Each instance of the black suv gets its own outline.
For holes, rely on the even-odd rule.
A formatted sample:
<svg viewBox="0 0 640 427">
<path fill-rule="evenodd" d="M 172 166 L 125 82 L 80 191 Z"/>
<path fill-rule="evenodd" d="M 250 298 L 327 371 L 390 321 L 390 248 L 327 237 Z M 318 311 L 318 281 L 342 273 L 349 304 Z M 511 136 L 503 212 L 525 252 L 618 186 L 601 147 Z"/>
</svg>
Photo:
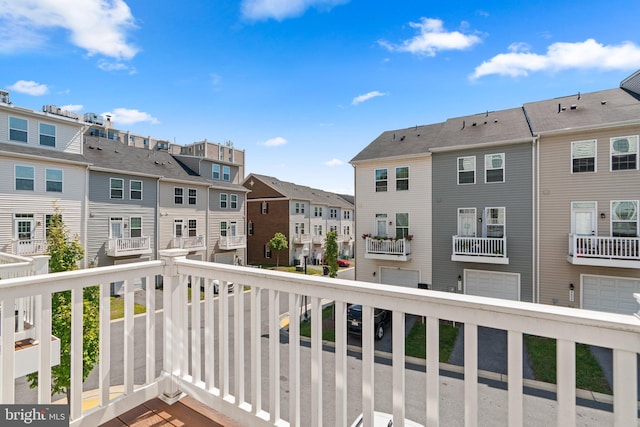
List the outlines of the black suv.
<svg viewBox="0 0 640 427">
<path fill-rule="evenodd" d="M 348 332 L 361 335 L 362 331 L 362 306 L 358 304 L 353 304 L 348 306 L 347 311 L 347 324 Z M 375 339 L 379 340 L 383 338 L 386 328 L 391 320 L 391 311 L 375 308 L 374 311 L 374 329 Z"/>
</svg>

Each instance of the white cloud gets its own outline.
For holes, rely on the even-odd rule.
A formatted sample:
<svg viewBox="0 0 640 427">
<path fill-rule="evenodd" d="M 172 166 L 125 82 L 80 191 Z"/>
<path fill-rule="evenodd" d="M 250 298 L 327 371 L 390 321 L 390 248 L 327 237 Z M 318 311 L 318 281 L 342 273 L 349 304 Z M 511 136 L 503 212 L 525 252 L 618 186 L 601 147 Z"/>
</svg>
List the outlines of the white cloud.
<svg viewBox="0 0 640 427">
<path fill-rule="evenodd" d="M 327 166 L 331 167 L 344 165 L 344 162 L 338 159 L 334 158 L 333 159 L 324 163 Z"/>
<path fill-rule="evenodd" d="M 102 59 L 98 61 L 98 66 L 101 70 L 110 72 L 111 71 L 125 71 L 131 75 L 136 74 L 137 70 L 133 67 L 121 62 L 112 62 Z"/>
<path fill-rule="evenodd" d="M 241 6 L 241 11 L 243 16 L 248 19 L 255 20 L 263 20 L 274 19 L 280 21 L 287 18 L 296 17 L 302 15 L 308 9 L 312 7 L 320 9 L 329 10 L 334 6 L 346 3 L 350 0 L 243 0 Z"/>
<path fill-rule="evenodd" d="M 116 108 L 112 112 L 108 112 L 102 113 L 102 116 L 111 116 L 111 121 L 118 124 L 118 125 L 133 124 L 144 122 L 154 124 L 158 124 L 160 123 L 158 119 L 145 112 L 142 112 L 136 109 Z"/>
<path fill-rule="evenodd" d="M 135 28 L 135 22 L 130 9 L 124 0 L 0 0 L 0 51 L 15 51 L 20 48 L 43 46 L 47 43 L 45 31 L 50 30 L 63 29 L 68 31 L 71 43 L 87 51 L 90 56 L 97 54 L 118 59 L 132 59 L 139 50 L 127 40 L 127 32 Z"/>
<path fill-rule="evenodd" d="M 30 95 L 35 96 L 39 96 L 48 93 L 49 90 L 46 84 L 40 84 L 36 82 L 32 81 L 19 80 L 8 88 L 13 91 Z"/>
<path fill-rule="evenodd" d="M 356 97 L 352 100 L 352 105 L 357 105 L 361 103 L 376 97 L 387 96 L 388 94 L 377 91 L 373 91 Z"/>
<path fill-rule="evenodd" d="M 630 42 L 623 42 L 618 45 L 604 45 L 592 39 L 588 39 L 583 42 L 572 43 L 560 42 L 552 44 L 547 48 L 546 54 L 542 55 L 529 52 L 527 48 L 523 48 L 524 44 L 512 44 L 509 48 L 510 52 L 497 55 L 475 68 L 470 78 L 474 79 L 493 74 L 504 75 L 513 77 L 526 76 L 531 72 L 544 71 L 557 71 L 569 69 L 630 70 L 640 68 L 640 46 Z"/>
<path fill-rule="evenodd" d="M 268 147 L 274 147 L 284 145 L 288 142 L 285 138 L 281 137 L 275 137 L 258 144 Z"/>
<path fill-rule="evenodd" d="M 60 107 L 62 110 L 74 112 L 80 111 L 83 109 L 83 105 L 79 104 L 70 104 L 68 105 L 64 105 Z"/>
<path fill-rule="evenodd" d="M 419 34 L 408 40 L 403 41 L 401 44 L 393 44 L 383 40 L 377 43 L 391 51 L 404 52 L 408 52 L 414 54 L 430 56 L 435 56 L 437 52 L 448 50 L 461 50 L 469 48 L 481 42 L 480 37 L 470 34 L 464 34 L 458 31 L 449 32 L 444 29 L 442 20 L 422 17 L 419 23 L 411 22 L 408 24 L 419 31 Z M 463 27 L 468 26 L 463 22 Z"/>
</svg>

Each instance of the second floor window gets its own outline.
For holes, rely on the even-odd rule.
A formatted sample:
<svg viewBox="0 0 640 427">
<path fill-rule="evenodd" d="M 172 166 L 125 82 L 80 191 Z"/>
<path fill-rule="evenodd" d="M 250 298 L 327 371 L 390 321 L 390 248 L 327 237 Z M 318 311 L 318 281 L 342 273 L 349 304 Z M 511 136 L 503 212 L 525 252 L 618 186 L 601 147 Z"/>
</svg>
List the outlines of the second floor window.
<svg viewBox="0 0 640 427">
<path fill-rule="evenodd" d="M 322 207 L 314 207 L 314 217 L 322 217 L 323 213 L 323 211 Z"/>
<path fill-rule="evenodd" d="M 222 237 L 226 237 L 227 235 L 227 223 L 226 221 L 222 221 L 221 223 L 220 221 L 220 236 Z"/>
<path fill-rule="evenodd" d="M 175 187 L 174 190 L 174 204 L 183 204 L 184 190 L 183 192 L 184 189 L 180 187 Z"/>
<path fill-rule="evenodd" d="M 267 214 L 268 212 L 268 203 L 266 202 L 262 202 L 261 205 L 261 213 L 263 214 Z"/>
<path fill-rule="evenodd" d="M 611 202 L 611 212 L 612 236 L 617 237 L 638 237 L 638 200 L 632 200 L 630 201 L 615 201 Z"/>
<path fill-rule="evenodd" d="M 174 237 L 182 237 L 183 233 L 183 220 L 181 219 L 175 219 L 174 222 Z"/>
<path fill-rule="evenodd" d="M 188 222 L 188 235 L 189 237 L 193 237 L 197 236 L 197 220 L 193 219 L 189 219 Z"/>
<path fill-rule="evenodd" d="M 400 239 L 401 238 L 405 238 L 409 233 L 409 213 L 396 213 L 396 238 Z"/>
<path fill-rule="evenodd" d="M 352 219 L 351 218 L 351 211 L 346 210 L 344 211 L 343 212 L 343 219 L 348 220 Z"/>
<path fill-rule="evenodd" d="M 237 209 L 238 205 L 238 198 L 237 194 L 231 194 L 230 197 L 230 208 L 233 209 Z"/>
<path fill-rule="evenodd" d="M 497 208 L 486 208 L 485 211 L 486 233 L 486 237 L 491 238 L 503 238 L 505 235 L 505 207 L 499 207 Z"/>
<path fill-rule="evenodd" d="M 17 190 L 34 191 L 35 172 L 33 167 L 27 166 L 21 166 L 15 165 L 15 189 Z"/>
<path fill-rule="evenodd" d="M 44 123 L 39 123 L 39 144 L 44 146 L 55 147 L 56 145 L 56 126 Z"/>
<path fill-rule="evenodd" d="M 504 167 L 505 169 L 504 152 L 499 154 L 493 154 L 485 155 L 485 183 L 500 182 L 504 182 Z"/>
<path fill-rule="evenodd" d="M 15 117 L 9 117 L 9 141 L 25 142 L 25 144 L 28 140 L 28 120 Z"/>
<path fill-rule="evenodd" d="M 45 173 L 46 177 L 46 183 L 45 187 L 47 192 L 63 192 L 63 171 L 58 169 L 46 169 Z"/>
<path fill-rule="evenodd" d="M 409 189 L 409 167 L 397 167 L 396 170 L 396 191 L 403 191 Z"/>
<path fill-rule="evenodd" d="M 296 223 L 295 226 L 295 234 L 304 234 L 305 232 L 305 224 L 303 223 Z"/>
<path fill-rule="evenodd" d="M 457 170 L 458 180 L 458 184 L 475 184 L 475 166 L 476 160 L 475 156 L 468 156 L 466 157 L 459 157 L 458 160 Z"/>
<path fill-rule="evenodd" d="M 586 141 L 573 141 L 571 147 L 572 153 L 572 173 L 595 172 L 596 148 L 596 140 L 590 140 Z"/>
<path fill-rule="evenodd" d="M 343 226 L 343 233 L 344 235 L 348 235 L 352 234 L 350 232 L 350 227 L 348 226 Z"/>
<path fill-rule="evenodd" d="M 228 166 L 223 166 L 222 171 L 223 169 L 223 178 L 221 178 L 225 181 L 230 181 L 230 167 Z"/>
<path fill-rule="evenodd" d="M 142 181 L 136 180 L 131 180 L 130 183 L 130 199 L 133 200 L 142 200 L 142 197 L 143 185 Z"/>
<path fill-rule="evenodd" d="M 254 234 L 254 225 L 252 221 L 248 221 L 247 226 L 247 233 L 250 237 L 251 236 Z"/>
<path fill-rule="evenodd" d="M 197 202 L 197 190 L 192 188 L 189 188 L 188 191 L 188 204 L 191 205 L 195 205 Z"/>
<path fill-rule="evenodd" d="M 220 202 L 220 207 L 221 209 L 225 209 L 228 208 L 228 195 L 224 193 L 221 193 L 220 196 L 219 200 Z"/>
<path fill-rule="evenodd" d="M 638 165 L 637 159 L 638 153 L 638 135 L 632 136 L 616 138 L 611 138 L 611 171 L 620 170 L 636 170 Z"/>
<path fill-rule="evenodd" d="M 131 217 L 130 220 L 130 237 L 142 237 L 142 218 L 140 217 Z"/>
<path fill-rule="evenodd" d="M 220 165 L 216 164 L 213 164 L 212 167 L 212 178 L 216 180 L 219 180 L 220 178 Z"/>
<path fill-rule="evenodd" d="M 113 199 L 123 199 L 123 195 L 124 181 L 123 179 L 111 178 L 110 179 L 110 198 Z"/>
<path fill-rule="evenodd" d="M 305 204 L 303 203 L 296 202 L 295 205 L 295 213 L 298 214 L 304 214 L 305 212 Z"/>
<path fill-rule="evenodd" d="M 330 218 L 334 219 L 338 218 L 338 209 L 334 208 L 331 208 L 330 211 Z"/>
<path fill-rule="evenodd" d="M 322 225 L 314 225 L 314 234 L 318 236 L 321 236 L 322 234 Z"/>
<path fill-rule="evenodd" d="M 386 192 L 387 190 L 387 169 L 376 169 L 375 172 L 375 191 L 378 192 Z"/>
</svg>

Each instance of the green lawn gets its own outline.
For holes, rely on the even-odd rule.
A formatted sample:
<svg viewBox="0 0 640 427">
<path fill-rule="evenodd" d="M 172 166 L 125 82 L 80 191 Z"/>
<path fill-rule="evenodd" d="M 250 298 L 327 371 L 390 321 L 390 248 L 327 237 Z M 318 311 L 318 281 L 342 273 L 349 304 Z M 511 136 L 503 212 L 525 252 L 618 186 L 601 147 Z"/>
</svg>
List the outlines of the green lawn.
<svg viewBox="0 0 640 427">
<path fill-rule="evenodd" d="M 536 380 L 556 384 L 556 341 L 553 339 L 535 336 L 525 336 L 524 339 L 531 361 L 532 367 Z M 576 346 L 576 387 L 597 392 L 611 394 L 611 391 L 600 366 L 587 345 L 578 343 Z"/>
<path fill-rule="evenodd" d="M 111 320 L 119 319 L 124 317 L 124 299 L 120 297 L 113 297 L 112 295 L 111 300 L 110 308 L 111 312 Z M 142 305 L 136 304 L 134 302 L 134 314 L 140 314 L 146 312 L 146 307 Z"/>
<path fill-rule="evenodd" d="M 300 323 L 300 332 L 301 336 L 311 337 L 311 319 L 310 321 Z M 335 342 L 335 328 L 323 328 L 323 340 Z M 333 312 L 334 306 L 330 305 L 323 309 L 323 313 L 322 316 L 323 320 L 333 319 Z"/>
<path fill-rule="evenodd" d="M 420 322 L 416 322 L 410 332 L 405 341 L 405 355 L 425 359 L 426 359 L 426 324 Z M 439 361 L 447 363 L 451 354 L 459 329 L 446 322 L 439 323 Z"/>
</svg>

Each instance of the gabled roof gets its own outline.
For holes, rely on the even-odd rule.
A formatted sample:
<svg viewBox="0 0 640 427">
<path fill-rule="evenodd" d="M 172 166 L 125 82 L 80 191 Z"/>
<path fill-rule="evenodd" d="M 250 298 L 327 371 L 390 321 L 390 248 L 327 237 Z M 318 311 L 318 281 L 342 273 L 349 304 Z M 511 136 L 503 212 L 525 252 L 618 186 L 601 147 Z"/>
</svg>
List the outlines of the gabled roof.
<svg viewBox="0 0 640 427">
<path fill-rule="evenodd" d="M 252 173 L 245 179 L 245 183 L 252 179 L 256 179 L 260 181 L 264 184 L 272 188 L 290 200 L 304 200 L 308 201 L 312 204 L 351 209 L 355 206 L 340 195 L 322 190 L 296 184 L 290 182 L 282 181 L 274 177 Z"/>
<path fill-rule="evenodd" d="M 356 163 L 362 161 L 391 158 L 401 158 L 419 155 L 428 155 L 430 148 L 437 143 L 437 137 L 444 123 L 436 123 L 436 124 L 417 126 L 409 128 L 389 131 L 384 132 L 368 145 L 353 158 L 349 163 Z"/>
<path fill-rule="evenodd" d="M 70 153 L 52 149 L 42 148 L 31 146 L 24 144 L 0 143 L 0 153 L 5 153 L 9 155 L 21 155 L 27 157 L 37 157 L 45 162 L 48 159 L 83 164 L 87 164 L 89 163 L 82 155 L 78 154 Z"/>
<path fill-rule="evenodd" d="M 523 104 L 534 134 L 563 130 L 577 129 L 587 127 L 595 127 L 609 124 L 640 120 L 640 101 L 622 88 L 613 89 L 582 94 L 577 94 L 553 99 Z"/>
</svg>

